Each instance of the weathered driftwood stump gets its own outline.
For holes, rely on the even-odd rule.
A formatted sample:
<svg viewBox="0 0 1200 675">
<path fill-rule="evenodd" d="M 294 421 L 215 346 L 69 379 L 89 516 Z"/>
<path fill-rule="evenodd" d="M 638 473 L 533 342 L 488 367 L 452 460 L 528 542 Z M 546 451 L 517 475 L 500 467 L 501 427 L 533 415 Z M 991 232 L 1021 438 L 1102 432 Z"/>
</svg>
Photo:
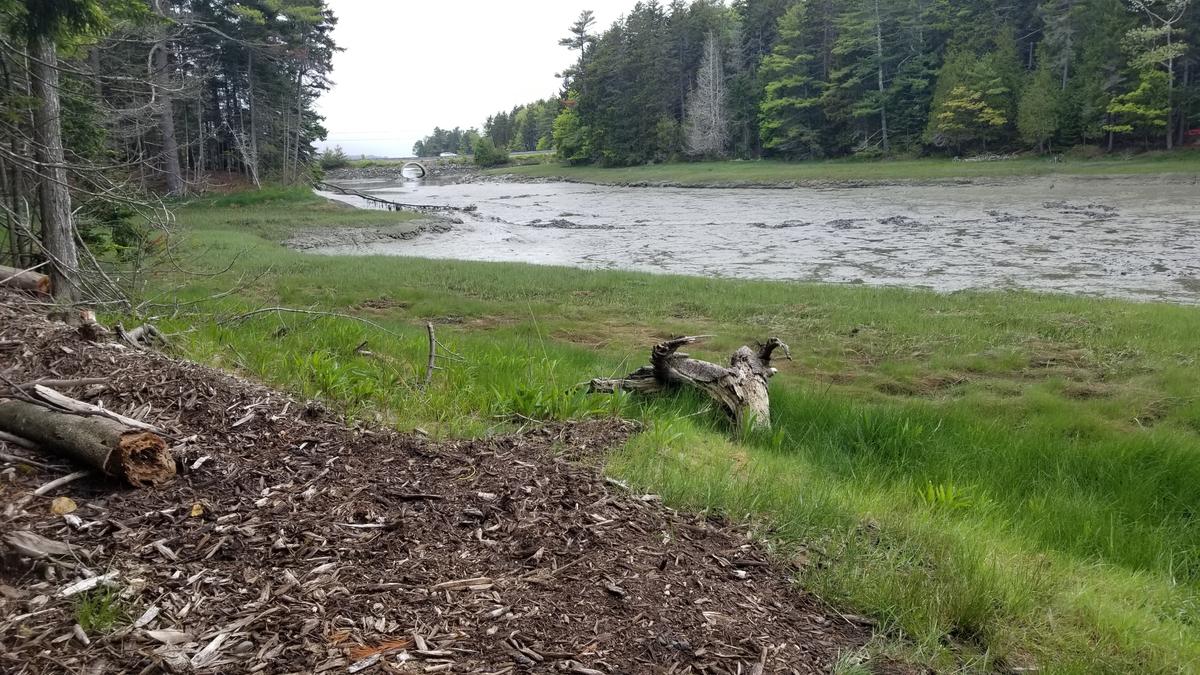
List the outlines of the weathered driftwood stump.
<svg viewBox="0 0 1200 675">
<path fill-rule="evenodd" d="M 678 352 L 681 347 L 700 341 L 705 336 L 679 337 L 657 344 L 652 350 L 649 364 L 620 379 L 593 379 L 590 384 L 590 392 L 611 393 L 618 390 L 652 394 L 680 386 L 691 386 L 704 392 L 717 401 L 739 426 L 749 423 L 755 428 L 766 429 L 770 427 L 770 411 L 768 381 L 777 371 L 770 364 L 775 350 L 782 350 L 785 356 L 790 359 L 790 350 L 786 344 L 774 337 L 755 348 L 743 346 L 733 354 L 728 367 L 690 358 L 689 354 Z"/>
</svg>

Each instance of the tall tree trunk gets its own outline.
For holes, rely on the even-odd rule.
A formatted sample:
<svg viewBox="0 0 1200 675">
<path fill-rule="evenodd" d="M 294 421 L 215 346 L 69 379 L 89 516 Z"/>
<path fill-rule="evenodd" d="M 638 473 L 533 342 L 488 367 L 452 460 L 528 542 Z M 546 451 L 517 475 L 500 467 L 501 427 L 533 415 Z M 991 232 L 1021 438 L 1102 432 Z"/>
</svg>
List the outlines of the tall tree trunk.
<svg viewBox="0 0 1200 675">
<path fill-rule="evenodd" d="M 155 47 L 155 86 L 159 88 L 160 108 L 158 114 L 158 126 L 161 138 L 162 164 L 169 194 L 176 195 L 185 193 L 186 185 L 183 179 L 175 126 L 173 99 L 169 90 L 169 79 L 168 74 L 169 62 L 166 42 L 159 42 Z"/>
<path fill-rule="evenodd" d="M 197 113 L 198 137 L 198 144 L 196 164 L 194 175 L 198 184 L 203 174 L 207 169 L 205 156 L 206 152 L 206 139 L 204 123 L 202 93 L 197 95 L 196 109 Z"/>
<path fill-rule="evenodd" d="M 39 102 L 34 107 L 34 138 L 41 171 L 42 244 L 50 260 L 49 272 L 55 297 L 67 302 L 79 300 L 78 255 L 74 235 L 70 197 L 63 145 L 56 46 L 53 38 L 47 35 L 38 35 L 29 38 L 30 64 L 33 97 Z"/>
<path fill-rule="evenodd" d="M 168 43 L 164 39 L 157 42 L 154 47 L 154 69 L 153 86 L 158 88 L 157 94 L 160 98 L 160 107 L 158 115 L 158 124 L 161 140 L 162 164 L 169 194 L 176 195 L 184 193 L 186 188 L 182 173 L 179 155 L 179 149 L 175 126 L 173 100 L 170 88 Z M 163 9 L 161 0 L 153 0 L 153 9 L 158 16 L 166 18 L 166 14 Z"/>
<path fill-rule="evenodd" d="M 100 47 L 92 47 L 88 53 L 89 66 L 91 69 L 93 92 L 99 102 L 103 100 L 103 87 L 100 70 L 101 72 Z"/>
<path fill-rule="evenodd" d="M 880 96 L 880 116 L 882 140 L 882 147 L 885 152 L 890 149 L 885 98 L 885 85 L 884 60 L 882 34 L 882 20 L 880 10 L 879 0 L 875 0 L 876 35 L 878 92 Z"/>
<path fill-rule="evenodd" d="M 1168 79 L 1167 100 L 1166 149 L 1169 150 L 1173 149 L 1174 133 L 1174 98 L 1175 58 L 1169 58 L 1167 62 Z M 1166 28 L 1167 46 L 1169 51 L 1172 45 L 1171 38 L 1172 23 L 1167 23 Z"/>
<path fill-rule="evenodd" d="M 1180 147 L 1184 146 L 1186 142 L 1186 136 L 1188 116 L 1188 108 L 1184 107 L 1181 111 L 1179 117 L 1177 143 Z M 1191 84 L 1191 62 L 1186 62 L 1184 68 L 1184 70 L 1181 82 L 1181 87 L 1186 91 Z"/>
<path fill-rule="evenodd" d="M 292 149 L 294 154 L 293 161 L 293 178 L 298 178 L 300 169 L 300 150 L 301 140 L 303 133 L 303 77 L 305 73 L 305 68 L 303 65 L 299 70 L 297 75 L 296 98 L 297 113 L 296 118 L 295 141 Z"/>
<path fill-rule="evenodd" d="M 255 100 L 254 58 L 251 50 L 248 55 L 247 92 L 250 120 L 250 128 L 248 146 L 250 160 L 253 164 L 250 168 L 251 175 L 256 187 L 258 186 L 259 166 L 257 114 Z"/>
</svg>

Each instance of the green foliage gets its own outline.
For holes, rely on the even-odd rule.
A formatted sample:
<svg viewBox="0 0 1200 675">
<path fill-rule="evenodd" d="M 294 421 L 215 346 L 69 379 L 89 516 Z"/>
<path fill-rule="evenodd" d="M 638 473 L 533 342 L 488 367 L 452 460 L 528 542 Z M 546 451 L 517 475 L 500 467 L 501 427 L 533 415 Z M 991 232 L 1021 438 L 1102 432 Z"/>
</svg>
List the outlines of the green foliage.
<svg viewBox="0 0 1200 675">
<path fill-rule="evenodd" d="M 986 147 L 987 141 L 999 139 L 1009 123 L 1015 110 L 1014 92 L 1016 85 L 1013 81 L 1019 70 L 1012 65 L 1014 56 L 1010 50 L 1000 50 L 981 57 L 967 51 L 959 51 L 950 55 L 939 74 L 937 87 L 932 101 L 929 124 L 926 134 L 927 141 L 938 146 L 949 146 L 961 151 L 966 146 L 979 143 Z"/>
<path fill-rule="evenodd" d="M 930 482 L 918 490 L 918 496 L 924 504 L 933 508 L 952 510 L 957 510 L 969 508 L 975 503 L 966 491 L 951 484 L 934 484 Z"/>
<path fill-rule="evenodd" d="M 79 594 L 74 601 L 74 619 L 86 633 L 94 635 L 108 633 L 118 627 L 127 620 L 126 602 L 120 597 L 119 591 L 111 587 L 104 586 Z"/>
<path fill-rule="evenodd" d="M 19 0 L 14 3 L 9 3 L 4 8 L 15 19 L 13 23 L 17 31 L 26 36 L 49 36 L 56 39 L 67 38 L 75 34 L 100 32 L 108 25 L 109 19 L 105 9 L 105 3 L 98 0 Z M 122 0 L 113 3 L 114 7 L 135 4 L 130 0 Z"/>
<path fill-rule="evenodd" d="M 351 163 L 348 157 L 340 146 L 336 146 L 331 148 L 327 148 L 318 158 L 318 165 L 323 170 L 333 170 L 345 168 Z"/>
<path fill-rule="evenodd" d="M 1053 138 L 1059 127 L 1057 116 L 1060 105 L 1058 96 L 1059 86 L 1048 66 L 1044 64 L 1036 72 L 1032 80 L 1025 90 L 1020 101 L 1017 125 L 1022 138 L 1025 142 L 1036 145 L 1040 151 L 1044 149 L 1046 142 Z"/>
<path fill-rule="evenodd" d="M 461 155 L 468 155 L 473 152 L 476 142 L 481 137 L 475 128 L 464 130 L 458 127 L 451 130 L 446 130 L 436 126 L 432 134 L 416 142 L 413 147 L 413 153 L 418 157 L 433 157 L 445 153 L 453 153 Z"/>
<path fill-rule="evenodd" d="M 766 83 L 764 96 L 760 109 L 762 148 L 787 156 L 807 158 L 821 156 L 824 152 L 821 135 L 824 120 L 820 104 L 823 87 L 812 74 L 815 58 L 805 50 L 804 35 L 808 18 L 808 3 L 797 3 L 783 15 L 779 23 L 779 38 L 772 52 L 764 58 L 760 67 L 761 76 Z"/>
<path fill-rule="evenodd" d="M 567 107 L 555 118 L 553 129 L 553 144 L 556 149 L 556 153 L 559 158 L 573 164 L 590 160 L 592 155 L 589 139 L 589 130 L 582 122 L 579 116 L 572 107 Z"/>
<path fill-rule="evenodd" d="M 1181 93 L 1168 106 L 1180 125 L 1200 117 L 1193 52 L 1200 35 L 1194 10 L 1167 25 L 1165 19 L 1180 13 L 1181 0 L 1147 0 L 1153 14 L 1121 0 L 1020 0 L 1010 3 L 885 0 L 737 0 L 731 12 L 712 12 L 712 2 L 643 3 L 599 35 L 572 34 L 580 59 L 565 75 L 580 123 L 572 127 L 586 134 L 585 153 L 565 152 L 572 162 L 592 161 L 606 166 L 642 164 L 674 155 L 678 148 L 664 144 L 664 118 L 682 122 L 683 94 L 694 81 L 703 30 L 711 30 L 729 45 L 723 65 L 728 78 L 731 142 L 737 156 L 767 155 L 792 159 L 921 152 L 944 148 L 954 152 L 1077 144 L 1102 140 L 1110 123 L 1108 105 L 1137 71 L 1152 67 L 1173 72 L 1173 87 Z M 499 128 L 515 119 L 516 112 L 494 117 Z"/>
<path fill-rule="evenodd" d="M 1001 111 L 989 105 L 985 100 L 983 92 L 959 84 L 951 90 L 946 98 L 939 102 L 933 113 L 930 130 L 934 143 L 939 145 L 946 144 L 961 149 L 964 144 L 979 140 L 984 140 L 993 135 L 995 130 L 1007 124 L 1007 119 Z"/>
<path fill-rule="evenodd" d="M 1148 134 L 1166 127 L 1168 114 L 1167 99 L 1167 75 L 1157 70 L 1144 70 L 1139 75 L 1138 85 L 1134 90 L 1114 97 L 1110 103 L 1107 110 L 1111 121 L 1103 127 L 1105 131 L 1121 134 Z"/>
<path fill-rule="evenodd" d="M 509 155 L 507 150 L 496 146 L 492 139 L 487 137 L 484 137 L 477 140 L 474 147 L 474 163 L 478 166 L 488 168 L 503 165 L 509 163 Z"/>
</svg>

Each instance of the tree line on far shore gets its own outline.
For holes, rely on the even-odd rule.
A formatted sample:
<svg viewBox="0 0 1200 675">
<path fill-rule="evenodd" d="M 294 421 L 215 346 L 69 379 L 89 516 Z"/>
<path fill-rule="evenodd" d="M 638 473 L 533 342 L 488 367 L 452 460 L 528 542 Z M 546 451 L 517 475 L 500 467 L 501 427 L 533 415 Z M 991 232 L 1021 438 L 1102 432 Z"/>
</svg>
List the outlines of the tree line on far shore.
<svg viewBox="0 0 1200 675">
<path fill-rule="evenodd" d="M 563 72 L 560 95 L 492 115 L 481 131 L 465 130 L 455 152 L 471 149 L 479 136 L 510 150 L 556 149 L 560 157 L 570 162 L 622 165 L 696 157 L 778 157 L 791 159 L 1064 150 L 1080 145 L 1094 150 L 1172 148 L 1197 142 L 1200 123 L 1200 13 L 1190 0 L 737 0 L 727 6 L 719 0 L 643 1 L 605 30 L 597 32 L 592 12 L 584 12 L 560 43 L 576 53 L 576 61 Z"/>
</svg>

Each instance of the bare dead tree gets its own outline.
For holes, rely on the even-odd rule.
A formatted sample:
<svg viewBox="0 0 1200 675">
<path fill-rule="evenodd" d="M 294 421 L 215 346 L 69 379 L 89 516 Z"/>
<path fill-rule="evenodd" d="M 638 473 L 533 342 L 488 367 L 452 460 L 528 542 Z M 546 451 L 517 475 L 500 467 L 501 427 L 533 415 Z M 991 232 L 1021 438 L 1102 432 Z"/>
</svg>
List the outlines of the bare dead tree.
<svg viewBox="0 0 1200 675">
<path fill-rule="evenodd" d="M 727 106 L 727 92 L 722 55 L 716 34 L 710 31 L 706 36 L 703 54 L 698 68 L 696 83 L 688 95 L 685 110 L 685 139 L 688 152 L 694 155 L 720 155 L 726 150 L 729 138 L 729 118 Z"/>
</svg>

